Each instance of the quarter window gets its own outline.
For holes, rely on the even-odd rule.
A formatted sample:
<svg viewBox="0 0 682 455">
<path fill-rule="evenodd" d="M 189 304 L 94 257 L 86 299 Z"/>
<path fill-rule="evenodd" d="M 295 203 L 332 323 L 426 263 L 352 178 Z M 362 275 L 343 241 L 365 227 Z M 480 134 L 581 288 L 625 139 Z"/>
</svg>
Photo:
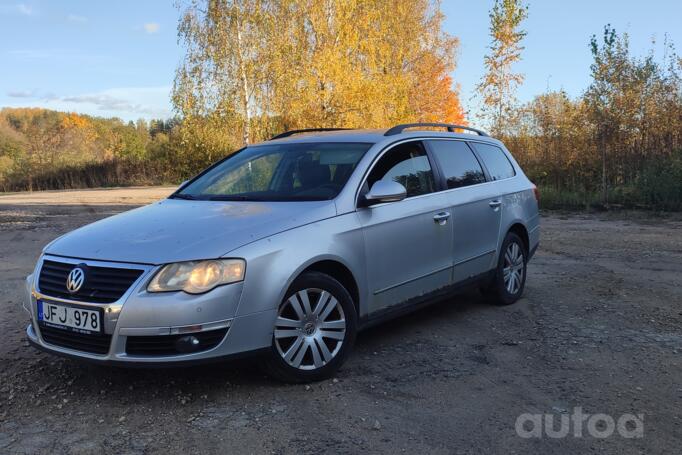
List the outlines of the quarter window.
<svg viewBox="0 0 682 455">
<path fill-rule="evenodd" d="M 504 152 L 498 147 L 481 143 L 474 142 L 471 143 L 483 161 L 493 180 L 499 180 L 509 178 L 515 176 L 515 171 L 511 163 Z"/>
<path fill-rule="evenodd" d="M 396 146 L 390 150 L 380 159 L 372 170 L 367 180 L 369 188 L 379 180 L 389 180 L 397 182 L 406 187 L 408 197 L 431 193 L 435 191 L 435 179 L 426 153 L 421 142 L 410 142 Z"/>
<path fill-rule="evenodd" d="M 429 142 L 432 151 L 440 165 L 445 178 L 448 189 L 459 188 L 485 182 L 485 176 L 480 164 L 467 144 L 461 141 L 434 140 Z"/>
</svg>

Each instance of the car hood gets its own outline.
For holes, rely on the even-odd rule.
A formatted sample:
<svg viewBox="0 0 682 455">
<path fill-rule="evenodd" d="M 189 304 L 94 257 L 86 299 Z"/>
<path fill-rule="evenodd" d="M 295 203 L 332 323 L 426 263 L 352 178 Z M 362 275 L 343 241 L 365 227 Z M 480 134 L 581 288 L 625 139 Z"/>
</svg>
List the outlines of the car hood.
<svg viewBox="0 0 682 455">
<path fill-rule="evenodd" d="M 57 239 L 45 248 L 44 253 L 78 258 L 111 261 L 157 264 L 220 257 L 241 246 L 286 230 L 335 216 L 336 212 L 334 201 L 295 202 L 244 202 L 194 201 L 168 199 L 107 218 L 80 228 Z"/>
</svg>

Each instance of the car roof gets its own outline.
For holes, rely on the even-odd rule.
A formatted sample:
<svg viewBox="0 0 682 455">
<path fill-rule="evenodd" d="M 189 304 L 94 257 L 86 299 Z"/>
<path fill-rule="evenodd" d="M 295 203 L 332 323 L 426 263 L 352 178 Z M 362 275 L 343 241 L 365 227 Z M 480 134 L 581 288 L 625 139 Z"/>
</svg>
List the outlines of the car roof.
<svg viewBox="0 0 682 455">
<path fill-rule="evenodd" d="M 437 137 L 448 138 L 456 138 L 468 140 L 473 140 L 498 143 L 499 141 L 488 136 L 481 136 L 477 134 L 426 130 L 415 130 L 413 129 L 388 136 L 384 136 L 388 129 L 354 129 L 350 130 L 318 131 L 300 133 L 278 139 L 274 139 L 252 145 L 261 145 L 287 143 L 339 142 L 373 143 L 374 144 L 382 142 L 392 142 L 409 138 Z"/>
</svg>

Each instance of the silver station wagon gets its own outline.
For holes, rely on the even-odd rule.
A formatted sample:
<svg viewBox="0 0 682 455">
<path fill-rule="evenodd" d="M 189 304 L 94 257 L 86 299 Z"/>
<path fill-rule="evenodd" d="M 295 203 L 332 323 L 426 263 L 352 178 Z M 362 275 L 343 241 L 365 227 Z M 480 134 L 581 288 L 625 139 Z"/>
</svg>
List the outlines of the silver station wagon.
<svg viewBox="0 0 682 455">
<path fill-rule="evenodd" d="M 140 366 L 189 364 L 259 353 L 269 374 L 288 382 L 314 381 L 331 376 L 350 353 L 357 331 L 443 296 L 464 285 L 476 284 L 493 303 L 512 304 L 523 294 L 527 263 L 539 244 L 538 192 L 501 142 L 474 128 L 441 124 L 405 124 L 385 130 L 302 130 L 286 132 L 268 141 L 241 149 L 182 185 L 167 199 L 84 226 L 49 243 L 26 282 L 25 309 L 31 317 L 26 333 L 31 344 L 51 353 L 108 364 Z"/>
</svg>

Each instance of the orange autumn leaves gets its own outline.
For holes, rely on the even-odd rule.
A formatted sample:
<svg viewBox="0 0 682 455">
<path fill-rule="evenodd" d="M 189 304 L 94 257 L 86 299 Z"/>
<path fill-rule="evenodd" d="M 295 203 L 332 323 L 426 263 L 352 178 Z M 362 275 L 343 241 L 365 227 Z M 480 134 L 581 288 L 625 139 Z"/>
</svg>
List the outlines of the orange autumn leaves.
<svg viewBox="0 0 682 455">
<path fill-rule="evenodd" d="M 428 122 L 442 122 L 463 125 L 467 124 L 462 106 L 460 102 L 458 89 L 453 91 L 453 80 L 441 62 L 434 62 L 432 66 L 425 66 L 423 70 L 419 72 L 420 76 L 414 94 L 411 98 L 417 121 Z"/>
</svg>

